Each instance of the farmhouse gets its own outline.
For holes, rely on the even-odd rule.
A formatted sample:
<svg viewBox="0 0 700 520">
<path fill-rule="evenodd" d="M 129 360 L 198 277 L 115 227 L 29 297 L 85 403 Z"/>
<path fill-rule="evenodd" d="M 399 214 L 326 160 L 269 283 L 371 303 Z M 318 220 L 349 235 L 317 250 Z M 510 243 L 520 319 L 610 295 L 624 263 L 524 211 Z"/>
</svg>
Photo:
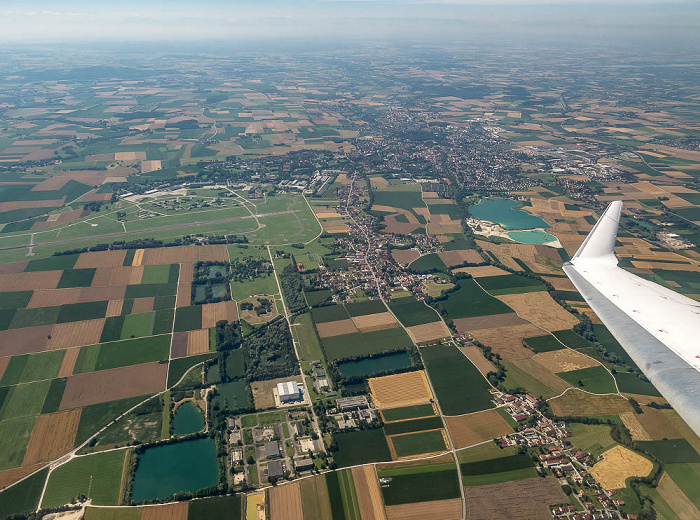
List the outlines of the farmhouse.
<svg viewBox="0 0 700 520">
<path fill-rule="evenodd" d="M 296 381 L 285 381 L 277 384 L 277 389 L 279 397 L 280 402 L 285 403 L 301 399 L 301 392 Z"/>
</svg>

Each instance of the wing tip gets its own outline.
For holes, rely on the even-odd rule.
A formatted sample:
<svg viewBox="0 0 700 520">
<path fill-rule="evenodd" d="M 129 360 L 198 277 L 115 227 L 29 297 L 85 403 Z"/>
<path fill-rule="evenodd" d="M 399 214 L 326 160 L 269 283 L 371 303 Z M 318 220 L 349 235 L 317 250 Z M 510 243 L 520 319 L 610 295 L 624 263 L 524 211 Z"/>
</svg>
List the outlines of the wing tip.
<svg viewBox="0 0 700 520">
<path fill-rule="evenodd" d="M 574 262 L 579 258 L 599 258 L 614 257 L 614 250 L 623 203 L 620 200 L 611 202 L 570 261 Z"/>
</svg>

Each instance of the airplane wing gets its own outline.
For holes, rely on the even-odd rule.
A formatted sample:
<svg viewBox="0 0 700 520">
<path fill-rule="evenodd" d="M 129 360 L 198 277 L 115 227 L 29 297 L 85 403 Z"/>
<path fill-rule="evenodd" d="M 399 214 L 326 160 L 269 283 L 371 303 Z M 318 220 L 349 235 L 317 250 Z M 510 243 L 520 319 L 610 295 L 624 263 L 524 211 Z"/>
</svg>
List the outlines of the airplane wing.
<svg viewBox="0 0 700 520">
<path fill-rule="evenodd" d="M 700 303 L 687 297 L 621 269 L 614 254 L 614 249 L 622 207 L 621 200 L 611 203 L 571 260 L 563 265 L 564 271 L 590 306 L 646 376 L 693 430 L 700 436 Z"/>
</svg>

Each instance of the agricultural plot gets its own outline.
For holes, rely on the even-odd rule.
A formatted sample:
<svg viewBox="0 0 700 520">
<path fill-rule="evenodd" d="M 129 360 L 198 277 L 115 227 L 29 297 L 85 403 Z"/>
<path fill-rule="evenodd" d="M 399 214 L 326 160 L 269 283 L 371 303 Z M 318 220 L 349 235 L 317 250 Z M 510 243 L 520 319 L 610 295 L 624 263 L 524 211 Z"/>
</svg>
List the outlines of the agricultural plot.
<svg viewBox="0 0 700 520">
<path fill-rule="evenodd" d="M 442 410 L 445 415 L 459 415 L 482 410 L 493 407 L 489 391 L 490 386 L 478 370 L 455 346 L 433 346 L 420 349 L 426 368 Z"/>
<path fill-rule="evenodd" d="M 448 295 L 447 299 L 438 301 L 436 305 L 445 311 L 451 319 L 485 316 L 496 314 L 503 314 L 511 312 L 510 307 L 482 290 L 473 279 L 460 279 L 458 282 L 459 288 Z"/>
<path fill-rule="evenodd" d="M 700 456 L 696 450 L 690 445 L 686 439 L 682 438 L 676 439 L 669 439 L 641 442 L 639 444 L 645 451 L 655 456 L 665 464 L 682 463 L 700 463 Z"/>
<path fill-rule="evenodd" d="M 506 274 L 508 275 L 488 276 L 479 278 L 477 282 L 481 287 L 493 296 L 544 291 L 547 289 L 539 280 L 515 274 Z"/>
<path fill-rule="evenodd" d="M 617 382 L 620 392 L 657 397 L 661 397 L 661 395 L 657 389 L 651 383 L 640 378 L 637 374 L 628 372 L 622 372 L 618 371 L 614 376 Z"/>
<path fill-rule="evenodd" d="M 565 372 L 560 372 L 557 375 L 571 384 L 586 391 L 599 394 L 610 394 L 618 392 L 613 377 L 603 366 L 594 366 L 596 367 L 587 368 Z"/>
<path fill-rule="evenodd" d="M 374 462 L 388 461 L 392 459 L 388 444 L 383 429 L 371 429 L 352 432 L 334 434 L 333 439 L 338 444 L 338 450 L 332 454 L 336 464 L 340 467 L 345 467 Z"/>
<path fill-rule="evenodd" d="M 576 317 L 569 313 L 555 302 L 547 292 L 536 292 L 533 293 L 506 295 L 499 296 L 499 299 L 505 303 L 523 318 L 538 326 L 550 331 L 557 331 L 571 328 L 579 322 Z"/>
<path fill-rule="evenodd" d="M 0 470 L 14 468 L 21 465 L 37 417 L 33 415 L 27 415 L 25 416 L 0 420 Z"/>
<path fill-rule="evenodd" d="M 381 489 L 385 504 L 388 508 L 395 505 L 437 501 L 460 498 L 461 496 L 457 474 L 454 462 L 426 465 L 424 464 L 406 468 L 397 467 L 397 468 L 379 470 L 377 474 L 380 479 L 388 479 L 388 485 L 383 485 Z"/>
<path fill-rule="evenodd" d="M 569 440 L 573 446 L 584 451 L 588 451 L 595 457 L 617 445 L 610 435 L 610 426 L 606 425 L 587 424 L 577 423 L 570 423 L 569 427 L 571 434 Z"/>
<path fill-rule="evenodd" d="M 76 360 L 73 373 L 77 374 L 146 363 L 168 359 L 170 346 L 170 334 L 166 335 L 104 343 L 81 348 Z"/>
<path fill-rule="evenodd" d="M 0 517 L 10 517 L 14 515 L 24 515 L 32 512 L 37 509 L 41 495 L 48 473 L 48 467 L 36 473 L 20 483 L 1 493 L 0 494 Z"/>
<path fill-rule="evenodd" d="M 474 462 L 465 462 L 461 463 L 460 468 L 462 473 L 463 481 L 465 486 L 480 486 L 524 479 L 538 476 L 532 460 L 528 454 L 506 456 Z"/>
<path fill-rule="evenodd" d="M 439 317 L 435 311 L 425 304 L 416 300 L 413 296 L 409 296 L 390 303 L 390 308 L 393 313 L 405 327 L 409 328 L 439 321 Z"/>
<path fill-rule="evenodd" d="M 23 461 L 23 465 L 31 465 L 56 459 L 72 450 L 80 421 L 81 409 L 74 409 L 69 411 L 40 415 L 37 419 Z"/>
<path fill-rule="evenodd" d="M 560 396 L 550 400 L 549 402 L 553 412 L 557 416 L 574 416 L 578 417 L 606 415 L 616 415 L 634 410 L 626 399 L 618 395 L 596 395 L 572 389 Z"/>
<path fill-rule="evenodd" d="M 523 339 L 523 344 L 534 352 L 537 353 L 549 352 L 563 349 L 566 347 L 557 338 L 552 335 L 545 335 Z"/>
<path fill-rule="evenodd" d="M 452 440 L 456 448 L 462 448 L 511 433 L 513 429 L 503 417 L 499 414 L 497 410 L 487 410 L 467 415 L 452 417 L 446 417 L 446 423 Z"/>
<path fill-rule="evenodd" d="M 11 358 L 0 358 L 0 360 L 5 360 L 5 365 L 4 374 L 0 369 L 0 386 L 5 386 L 53 378 L 57 376 L 63 360 L 64 355 L 64 351 L 50 351 L 41 353 L 19 356 L 15 356 Z"/>
<path fill-rule="evenodd" d="M 423 371 L 417 371 L 368 379 L 369 386 L 375 406 L 382 408 L 404 407 L 406 406 L 430 402 L 433 398 L 427 379 Z"/>
<path fill-rule="evenodd" d="M 293 482 L 285 485 L 276 486 L 269 489 L 268 493 L 269 507 L 270 520 L 304 520 L 302 506 L 301 487 L 299 482 Z"/>
<path fill-rule="evenodd" d="M 333 514 L 331 507 L 328 487 L 325 476 L 318 476 L 314 478 L 303 479 L 300 483 L 301 489 L 302 511 L 303 509 L 304 520 L 333 520 Z"/>
<path fill-rule="evenodd" d="M 539 353 L 532 357 L 533 360 L 552 372 L 558 373 L 561 372 L 575 372 L 581 375 L 587 374 L 579 372 L 584 369 L 594 369 L 603 368 L 598 361 L 575 350 L 569 349 L 559 349 L 551 351 Z M 599 370 L 590 370 L 596 374 Z"/>
<path fill-rule="evenodd" d="M 424 405 L 419 405 L 404 407 L 385 409 L 381 410 L 384 422 L 401 421 L 426 417 L 436 416 L 433 404 L 422 404 Z"/>
<path fill-rule="evenodd" d="M 626 487 L 626 479 L 634 476 L 645 477 L 653 470 L 653 463 L 642 456 L 622 446 L 618 445 L 602 454 L 603 459 L 595 464 L 592 469 L 591 473 L 605 489 L 619 489 Z"/>
<path fill-rule="evenodd" d="M 351 469 L 355 488 L 360 515 L 363 520 L 386 520 L 386 514 L 381 493 L 374 466 L 368 464 L 367 466 L 355 467 Z"/>
<path fill-rule="evenodd" d="M 398 459 L 407 458 L 417 455 L 439 453 L 448 449 L 444 431 L 441 428 L 433 430 L 414 433 L 406 433 L 398 435 L 393 435 L 389 437 L 392 449 Z"/>
<path fill-rule="evenodd" d="M 404 349 L 412 346 L 411 339 L 402 328 L 395 327 L 390 329 L 380 330 L 364 333 L 359 332 L 323 338 L 321 340 L 326 356 L 327 360 L 334 360 L 352 357 L 361 357 L 376 354 L 390 350 Z"/>
</svg>

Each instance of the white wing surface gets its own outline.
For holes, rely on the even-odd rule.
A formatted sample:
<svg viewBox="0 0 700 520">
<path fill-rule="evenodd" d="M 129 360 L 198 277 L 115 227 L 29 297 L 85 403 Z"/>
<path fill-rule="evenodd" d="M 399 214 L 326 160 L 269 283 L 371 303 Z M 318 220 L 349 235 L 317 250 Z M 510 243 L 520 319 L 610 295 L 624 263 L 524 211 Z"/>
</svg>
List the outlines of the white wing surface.
<svg viewBox="0 0 700 520">
<path fill-rule="evenodd" d="M 572 259 L 563 265 L 564 271 L 591 307 L 647 377 L 697 434 L 700 435 L 700 303 L 619 268 L 614 249 L 622 207 L 621 200 L 610 204 Z"/>
</svg>

